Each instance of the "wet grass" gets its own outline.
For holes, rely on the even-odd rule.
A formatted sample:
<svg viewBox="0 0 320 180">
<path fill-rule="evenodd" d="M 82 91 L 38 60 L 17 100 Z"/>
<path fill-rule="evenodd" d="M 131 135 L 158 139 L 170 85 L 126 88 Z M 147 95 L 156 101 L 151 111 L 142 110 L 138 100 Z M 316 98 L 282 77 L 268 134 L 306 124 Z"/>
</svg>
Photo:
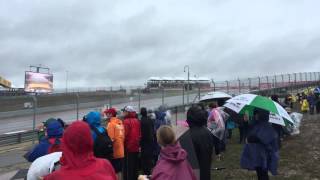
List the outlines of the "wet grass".
<svg viewBox="0 0 320 180">
<path fill-rule="evenodd" d="M 285 179 L 296 180 L 320 180 L 320 115 L 314 115 L 312 116 L 306 115 L 303 121 L 300 130 L 301 130 L 300 135 L 288 137 L 284 139 L 280 153 L 280 158 L 278 171 L 280 175 L 274 176 L 269 175 L 271 180 L 281 180 Z M 247 180 L 256 179 L 256 175 L 254 171 L 248 171 L 240 168 L 240 157 L 242 150 L 242 145 L 238 143 L 239 137 L 238 129 L 234 129 L 232 139 L 228 142 L 227 149 L 224 155 L 224 159 L 218 162 L 215 156 L 213 162 L 213 167 L 223 167 L 227 169 L 218 171 L 212 171 L 212 179 L 217 180 Z"/>
</svg>

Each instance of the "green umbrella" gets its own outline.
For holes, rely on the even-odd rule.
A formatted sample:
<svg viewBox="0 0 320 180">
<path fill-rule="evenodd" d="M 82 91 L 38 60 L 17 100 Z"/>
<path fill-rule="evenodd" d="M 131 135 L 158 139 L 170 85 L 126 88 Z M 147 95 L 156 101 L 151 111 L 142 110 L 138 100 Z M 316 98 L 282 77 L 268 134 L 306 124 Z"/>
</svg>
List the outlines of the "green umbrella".
<svg viewBox="0 0 320 180">
<path fill-rule="evenodd" d="M 243 114 L 247 112 L 252 116 L 253 114 L 253 110 L 256 108 L 260 108 L 266 110 L 270 112 L 269 122 L 277 124 L 284 126 L 289 124 L 293 124 L 293 121 L 289 115 L 283 107 L 276 102 L 271 100 L 271 99 L 261 96 L 252 94 L 241 94 L 243 95 L 236 96 L 228 100 L 224 106 L 240 114 Z"/>
</svg>

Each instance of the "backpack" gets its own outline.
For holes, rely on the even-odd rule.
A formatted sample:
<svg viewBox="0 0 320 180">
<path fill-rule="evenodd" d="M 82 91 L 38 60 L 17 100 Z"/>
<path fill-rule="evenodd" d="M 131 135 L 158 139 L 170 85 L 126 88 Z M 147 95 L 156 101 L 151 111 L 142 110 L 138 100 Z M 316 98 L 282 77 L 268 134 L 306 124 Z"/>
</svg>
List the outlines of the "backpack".
<svg viewBox="0 0 320 180">
<path fill-rule="evenodd" d="M 48 150 L 48 154 L 55 152 L 59 152 L 63 151 L 61 149 L 61 140 L 59 138 L 55 138 L 53 139 L 48 139 L 48 140 L 50 144 L 50 146 Z"/>
<path fill-rule="evenodd" d="M 97 136 L 94 143 L 94 153 L 95 157 L 99 158 L 108 159 L 112 159 L 113 153 L 113 143 L 107 133 L 103 133 L 99 132 L 97 128 L 92 126 L 91 127 L 91 128 L 95 133 Z"/>
</svg>

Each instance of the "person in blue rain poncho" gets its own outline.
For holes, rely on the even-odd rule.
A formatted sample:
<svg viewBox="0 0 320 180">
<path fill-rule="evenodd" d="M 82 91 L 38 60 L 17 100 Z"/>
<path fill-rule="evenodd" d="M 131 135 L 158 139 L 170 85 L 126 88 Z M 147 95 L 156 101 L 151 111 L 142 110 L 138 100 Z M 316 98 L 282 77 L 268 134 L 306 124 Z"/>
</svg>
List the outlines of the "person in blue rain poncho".
<svg viewBox="0 0 320 180">
<path fill-rule="evenodd" d="M 241 157 L 240 164 L 243 169 L 254 170 L 257 172 L 258 180 L 269 180 L 268 171 L 270 171 L 273 175 L 277 175 L 277 171 L 279 156 L 279 150 L 277 142 L 277 135 L 272 127 L 269 122 L 269 112 L 262 109 L 255 108 L 254 113 L 254 121 L 251 126 L 246 140 Z"/>
</svg>

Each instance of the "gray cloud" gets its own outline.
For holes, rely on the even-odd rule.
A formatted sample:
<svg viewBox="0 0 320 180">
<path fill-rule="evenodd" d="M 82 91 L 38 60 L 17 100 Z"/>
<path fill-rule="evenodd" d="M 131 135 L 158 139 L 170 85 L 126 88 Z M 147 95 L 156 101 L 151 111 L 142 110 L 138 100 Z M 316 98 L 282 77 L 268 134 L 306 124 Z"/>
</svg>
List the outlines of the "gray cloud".
<svg viewBox="0 0 320 180">
<path fill-rule="evenodd" d="M 19 1 L 0 2 L 0 74 L 19 86 L 23 86 L 24 78 L 24 72 L 31 65 L 42 64 L 51 68 L 56 88 L 64 88 L 66 71 L 69 72 L 70 87 L 136 85 L 143 85 L 149 76 L 187 76 L 183 71 L 183 66 L 189 64 L 192 75 L 205 76 L 219 80 L 231 79 L 270 74 L 275 74 L 306 71 L 317 71 L 320 67 L 320 23 L 317 19 L 319 13 L 317 9 L 319 2 L 315 0 L 305 1 L 279 1 L 273 0 L 260 2 L 228 0 L 202 1 L 129 1 L 125 2 L 109 1 L 80 2 L 75 0 L 47 1 L 32 0 L 27 2 Z"/>
</svg>

